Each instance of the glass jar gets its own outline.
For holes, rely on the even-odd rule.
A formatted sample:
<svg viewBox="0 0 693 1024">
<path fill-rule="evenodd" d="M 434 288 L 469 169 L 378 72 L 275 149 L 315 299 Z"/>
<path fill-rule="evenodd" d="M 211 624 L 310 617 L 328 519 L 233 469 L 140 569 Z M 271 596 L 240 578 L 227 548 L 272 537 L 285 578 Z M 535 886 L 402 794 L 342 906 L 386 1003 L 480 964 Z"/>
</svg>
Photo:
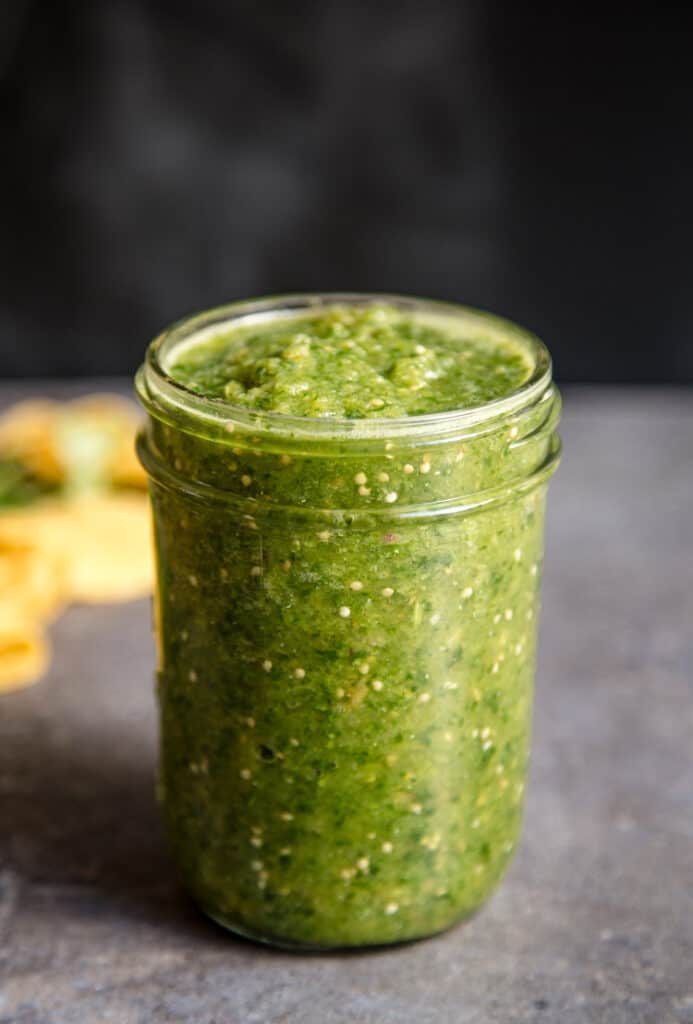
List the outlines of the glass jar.
<svg viewBox="0 0 693 1024">
<path fill-rule="evenodd" d="M 183 881 L 204 911 L 234 932 L 283 946 L 326 948 L 392 943 L 437 933 L 477 910 L 502 878 L 518 842 L 527 767 L 547 481 L 557 465 L 559 403 L 545 346 L 530 334 L 495 317 L 456 306 L 390 296 L 317 295 L 283 297 L 230 305 L 180 322 L 154 340 L 136 380 L 139 396 L 150 416 L 139 440 L 140 457 L 150 476 L 158 572 L 156 619 L 161 736 L 160 784 L 167 828 Z M 173 354 L 192 339 L 241 323 L 294 315 L 333 304 L 362 304 L 385 302 L 413 315 L 451 318 L 465 332 L 518 341 L 531 356 L 535 371 L 517 392 L 473 409 L 398 419 L 339 420 L 301 418 L 240 408 L 193 393 L 167 375 Z"/>
</svg>

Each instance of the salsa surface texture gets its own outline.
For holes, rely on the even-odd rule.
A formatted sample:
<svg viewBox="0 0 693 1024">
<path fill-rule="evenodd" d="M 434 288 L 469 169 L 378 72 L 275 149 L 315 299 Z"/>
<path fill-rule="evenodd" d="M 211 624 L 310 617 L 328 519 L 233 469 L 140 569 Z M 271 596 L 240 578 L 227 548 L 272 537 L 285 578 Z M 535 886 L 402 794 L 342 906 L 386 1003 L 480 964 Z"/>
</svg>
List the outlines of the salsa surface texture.
<svg viewBox="0 0 693 1024">
<path fill-rule="evenodd" d="M 158 568 L 157 620 L 162 737 L 161 792 L 169 832 L 182 876 L 198 902 L 211 916 L 235 931 L 278 944 L 322 948 L 390 943 L 437 932 L 476 910 L 499 883 L 519 836 L 528 753 L 547 465 L 553 439 L 550 398 L 469 434 L 429 445 L 406 437 L 308 445 L 226 424 L 215 436 L 201 436 L 186 420 L 152 414 L 142 450 L 151 475 Z M 450 351 L 452 333 L 422 335 L 412 318 L 377 304 L 371 309 L 329 309 L 321 314 L 224 331 L 186 346 L 168 366 L 168 375 L 205 395 L 270 411 L 320 417 L 384 417 L 449 408 L 488 401 L 518 389 L 532 370 L 530 358 L 515 342 L 464 341 L 462 365 Z M 451 514 L 438 506 L 461 496 L 472 496 Z"/>
<path fill-rule="evenodd" d="M 223 398 L 234 404 L 296 416 L 357 419 L 409 416 L 473 407 L 503 396 L 523 385 L 533 370 L 527 352 L 517 343 L 455 329 L 454 323 L 437 323 L 410 316 L 383 304 L 361 308 L 335 307 L 319 313 L 228 330 L 188 346 L 169 367 L 172 376 L 192 390 L 209 397 Z"/>
</svg>

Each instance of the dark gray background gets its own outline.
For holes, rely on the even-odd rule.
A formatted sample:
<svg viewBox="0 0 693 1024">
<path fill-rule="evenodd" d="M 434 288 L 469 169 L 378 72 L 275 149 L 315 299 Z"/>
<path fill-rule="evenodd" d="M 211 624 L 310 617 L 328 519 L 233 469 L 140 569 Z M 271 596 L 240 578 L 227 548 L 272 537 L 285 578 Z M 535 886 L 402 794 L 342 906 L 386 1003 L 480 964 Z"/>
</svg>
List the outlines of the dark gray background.
<svg viewBox="0 0 693 1024">
<path fill-rule="evenodd" d="M 616 6 L 530 5 L 508 0 L 443 0 L 347 3 L 329 0 L 5 0 L 0 31 L 0 80 L 4 150 L 0 166 L 0 374 L 130 373 L 155 330 L 189 311 L 245 296 L 287 290 L 334 289 L 392 290 L 458 300 L 507 314 L 539 332 L 552 347 L 561 381 L 693 382 L 691 231 L 693 224 L 693 73 L 690 8 L 653 2 L 643 10 Z"/>
</svg>

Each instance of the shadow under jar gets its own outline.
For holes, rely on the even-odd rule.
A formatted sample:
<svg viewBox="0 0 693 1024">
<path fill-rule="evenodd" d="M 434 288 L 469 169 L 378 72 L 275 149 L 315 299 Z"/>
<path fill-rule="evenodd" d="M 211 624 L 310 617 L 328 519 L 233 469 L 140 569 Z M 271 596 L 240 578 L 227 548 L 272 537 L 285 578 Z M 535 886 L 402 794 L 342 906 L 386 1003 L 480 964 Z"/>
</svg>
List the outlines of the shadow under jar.
<svg viewBox="0 0 693 1024">
<path fill-rule="evenodd" d="M 180 322 L 153 341 L 137 380 L 138 394 L 149 414 L 138 448 L 151 480 L 158 574 L 156 618 L 161 736 L 161 790 L 167 828 L 182 878 L 201 908 L 231 931 L 273 944 L 315 949 L 386 944 L 434 934 L 476 911 L 502 878 L 518 842 L 527 767 L 547 481 L 557 464 L 559 401 L 545 347 L 530 334 L 500 319 L 456 306 L 391 296 L 320 295 L 281 297 L 227 306 Z M 170 375 L 178 353 L 194 339 L 242 326 L 379 303 L 413 318 L 443 319 L 460 334 L 520 345 L 531 367 L 526 381 L 508 394 L 472 408 L 398 418 L 354 419 L 297 417 L 233 405 L 228 399 L 198 395 Z"/>
</svg>

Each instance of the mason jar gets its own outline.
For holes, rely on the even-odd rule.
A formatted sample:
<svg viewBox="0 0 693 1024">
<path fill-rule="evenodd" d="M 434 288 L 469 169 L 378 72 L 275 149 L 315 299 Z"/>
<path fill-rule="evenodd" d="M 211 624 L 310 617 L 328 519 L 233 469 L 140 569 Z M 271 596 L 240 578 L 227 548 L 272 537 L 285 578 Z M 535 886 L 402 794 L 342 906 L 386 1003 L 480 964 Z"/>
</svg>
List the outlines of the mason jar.
<svg viewBox="0 0 693 1024">
<path fill-rule="evenodd" d="M 138 451 L 150 478 L 158 578 L 155 602 L 161 735 L 160 788 L 166 825 L 181 878 L 203 911 L 235 933 L 283 946 L 319 949 L 384 944 L 435 934 L 478 910 L 501 879 L 518 844 L 527 769 L 547 483 L 559 460 L 559 401 L 546 348 L 536 337 L 506 321 L 462 307 L 401 297 L 361 295 L 299 295 L 233 304 L 196 315 L 167 329 L 151 344 L 137 378 L 137 392 L 148 414 Z M 306 418 L 249 409 L 194 393 L 173 379 L 168 370 L 182 346 L 238 325 L 308 314 L 330 306 L 369 305 L 377 300 L 415 317 L 443 318 L 462 334 L 519 344 L 532 364 L 531 375 L 517 391 L 470 409 L 393 419 Z"/>
</svg>

